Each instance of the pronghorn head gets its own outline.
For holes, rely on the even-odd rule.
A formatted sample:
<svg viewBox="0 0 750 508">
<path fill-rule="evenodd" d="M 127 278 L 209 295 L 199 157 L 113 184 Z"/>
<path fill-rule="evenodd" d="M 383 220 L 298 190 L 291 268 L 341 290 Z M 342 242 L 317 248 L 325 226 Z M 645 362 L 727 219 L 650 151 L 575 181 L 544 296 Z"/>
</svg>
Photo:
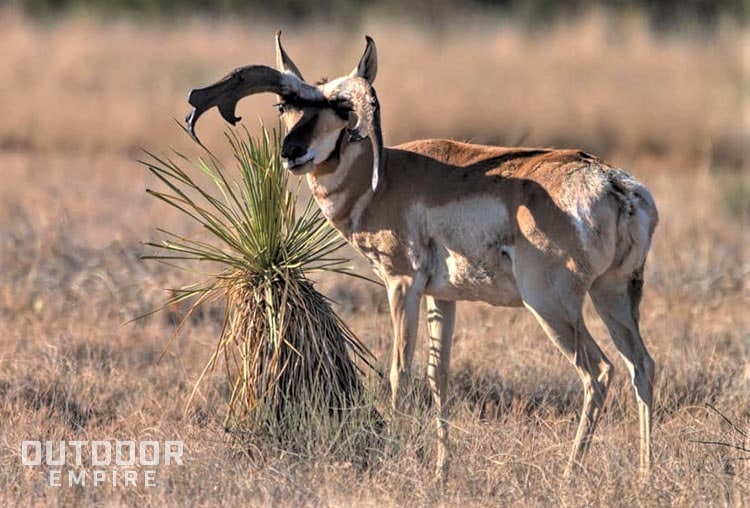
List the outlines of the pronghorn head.
<svg viewBox="0 0 750 508">
<path fill-rule="evenodd" d="M 225 120 L 234 125 L 240 118 L 235 115 L 236 104 L 242 97 L 263 92 L 275 93 L 279 99 L 279 112 L 287 130 L 281 149 L 281 155 L 284 166 L 295 174 L 300 175 L 311 171 L 315 165 L 338 156 L 343 141 L 358 142 L 370 139 L 373 155 L 372 189 L 376 191 L 381 171 L 382 137 L 379 104 L 372 84 L 377 72 L 377 55 L 374 42 L 368 35 L 366 48 L 359 62 L 350 73 L 334 80 L 315 85 L 305 82 L 299 70 L 281 45 L 280 32 L 276 33 L 276 69 L 261 65 L 252 65 L 236 69 L 215 84 L 191 91 L 188 102 L 194 107 L 186 119 L 190 133 L 195 138 L 195 123 L 206 110 L 216 106 Z"/>
</svg>

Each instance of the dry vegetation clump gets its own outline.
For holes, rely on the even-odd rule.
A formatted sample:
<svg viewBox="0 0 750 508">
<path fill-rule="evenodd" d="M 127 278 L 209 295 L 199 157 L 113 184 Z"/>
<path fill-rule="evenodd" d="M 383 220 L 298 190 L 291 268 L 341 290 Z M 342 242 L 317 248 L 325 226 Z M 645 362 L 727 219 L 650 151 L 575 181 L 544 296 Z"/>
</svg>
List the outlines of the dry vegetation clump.
<svg viewBox="0 0 750 508">
<path fill-rule="evenodd" d="M 328 300 L 316 290 L 308 275 L 320 271 L 347 273 L 346 259 L 335 255 L 344 243 L 309 197 L 302 213 L 298 212 L 297 194 L 288 189 L 288 173 L 280 161 L 281 132 L 263 130 L 257 139 L 248 133 L 227 135 L 240 177 L 236 181 L 211 152 L 193 164 L 194 176 L 177 162 L 150 154 L 142 162 L 167 188 L 163 191 L 149 189 L 149 193 L 194 221 L 201 232 L 185 235 L 162 230 L 164 240 L 148 243 L 159 250 L 146 257 L 193 272 L 213 263 L 215 271 L 188 286 L 173 290 L 165 309 L 186 301 L 191 303 L 176 333 L 203 303 L 220 301 L 225 307 L 222 330 L 204 372 L 210 371 L 223 361 L 231 388 L 225 425 L 231 433 L 266 432 L 276 437 L 281 445 L 297 451 L 317 435 L 332 438 L 337 433 L 348 439 L 346 422 L 360 423 L 364 417 L 351 415 L 352 411 L 379 416 L 367 402 L 360 374 L 372 366 L 373 356 L 334 312 Z M 325 433 L 323 426 L 336 426 L 335 432 Z M 211 183 L 204 183 L 196 177 L 202 173 Z M 331 449 L 338 443 L 324 443 Z"/>
</svg>

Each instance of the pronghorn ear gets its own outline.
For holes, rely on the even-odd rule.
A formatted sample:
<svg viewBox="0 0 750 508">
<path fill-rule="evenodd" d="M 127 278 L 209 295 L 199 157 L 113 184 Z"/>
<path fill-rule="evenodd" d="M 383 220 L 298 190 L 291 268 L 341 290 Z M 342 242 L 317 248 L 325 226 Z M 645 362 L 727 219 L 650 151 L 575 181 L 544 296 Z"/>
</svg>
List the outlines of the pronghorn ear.
<svg viewBox="0 0 750 508">
<path fill-rule="evenodd" d="M 376 47 L 374 41 L 370 36 L 366 36 L 366 40 L 367 44 L 364 52 L 357 66 L 349 73 L 349 77 L 360 77 L 366 79 L 371 85 L 374 81 L 377 73 L 377 56 Z"/>
<path fill-rule="evenodd" d="M 280 30 L 275 33 L 276 59 L 276 65 L 278 70 L 282 72 L 290 72 L 294 74 L 302 81 L 305 81 L 301 73 L 284 49 L 281 43 L 281 32 Z"/>
</svg>

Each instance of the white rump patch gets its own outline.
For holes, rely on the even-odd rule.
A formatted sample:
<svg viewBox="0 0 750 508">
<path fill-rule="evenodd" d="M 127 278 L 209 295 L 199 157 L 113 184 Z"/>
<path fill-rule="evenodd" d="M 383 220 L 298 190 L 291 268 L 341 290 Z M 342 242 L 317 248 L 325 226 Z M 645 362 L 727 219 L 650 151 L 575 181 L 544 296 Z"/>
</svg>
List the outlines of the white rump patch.
<svg viewBox="0 0 750 508">
<path fill-rule="evenodd" d="M 570 174 L 560 194 L 560 206 L 568 213 L 572 220 L 582 245 L 585 249 L 589 249 L 591 240 L 590 236 L 594 228 L 593 207 L 606 193 L 609 182 L 604 172 L 598 166 L 588 166 L 581 168 Z"/>
</svg>

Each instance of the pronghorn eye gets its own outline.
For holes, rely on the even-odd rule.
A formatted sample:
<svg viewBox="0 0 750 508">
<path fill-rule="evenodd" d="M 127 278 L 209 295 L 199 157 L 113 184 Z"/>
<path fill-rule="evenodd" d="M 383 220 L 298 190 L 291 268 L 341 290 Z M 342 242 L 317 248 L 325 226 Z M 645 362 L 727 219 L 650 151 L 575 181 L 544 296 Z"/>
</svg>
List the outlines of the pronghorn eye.
<svg viewBox="0 0 750 508">
<path fill-rule="evenodd" d="M 279 104 L 275 104 L 275 105 L 277 108 L 280 115 L 284 113 L 285 111 L 285 106 L 287 106 L 283 103 L 277 103 Z"/>
<path fill-rule="evenodd" d="M 353 111 L 350 107 L 344 107 L 341 106 L 333 108 L 335 112 L 341 119 L 346 120 L 349 118 L 349 114 Z"/>
</svg>

